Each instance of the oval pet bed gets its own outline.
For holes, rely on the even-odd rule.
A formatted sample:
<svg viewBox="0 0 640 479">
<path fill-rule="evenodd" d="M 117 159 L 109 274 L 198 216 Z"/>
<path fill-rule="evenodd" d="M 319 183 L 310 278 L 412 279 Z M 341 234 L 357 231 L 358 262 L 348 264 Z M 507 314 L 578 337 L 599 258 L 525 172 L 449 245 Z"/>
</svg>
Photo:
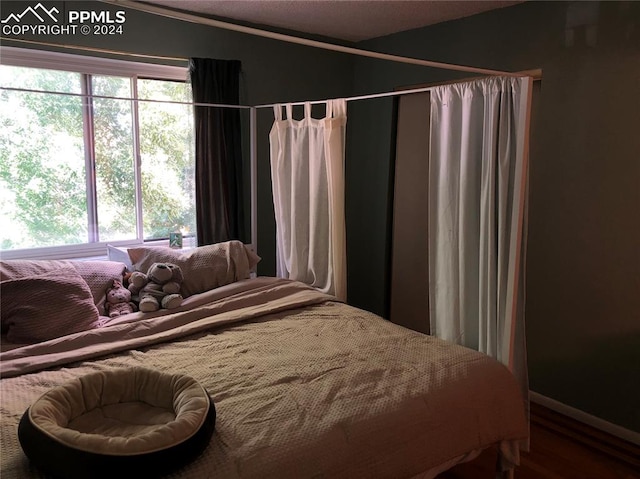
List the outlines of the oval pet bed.
<svg viewBox="0 0 640 479">
<path fill-rule="evenodd" d="M 185 465 L 199 455 L 207 445 L 214 430 L 216 414 L 214 404 L 204 388 L 196 381 L 188 376 L 164 373 L 142 368 L 129 368 L 92 373 L 50 390 L 33 403 L 21 419 L 18 432 L 20 443 L 27 457 L 45 472 L 55 477 L 66 478 L 110 477 L 119 479 L 123 477 L 150 477 L 163 475 Z"/>
</svg>

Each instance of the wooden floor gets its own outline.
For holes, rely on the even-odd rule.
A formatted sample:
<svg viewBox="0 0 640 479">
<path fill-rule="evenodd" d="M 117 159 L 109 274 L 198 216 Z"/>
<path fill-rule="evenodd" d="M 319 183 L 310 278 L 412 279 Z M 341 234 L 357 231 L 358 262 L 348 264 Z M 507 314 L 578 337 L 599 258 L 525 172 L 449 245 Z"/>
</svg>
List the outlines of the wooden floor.
<svg viewBox="0 0 640 479">
<path fill-rule="evenodd" d="M 531 429 L 530 452 L 521 454 L 521 465 L 515 470 L 515 479 L 640 479 L 640 447 L 580 423 L 536 404 L 531 403 Z M 440 475 L 438 479 L 494 479 L 497 454 L 493 449 L 484 453 L 475 460 L 458 466 Z"/>
</svg>

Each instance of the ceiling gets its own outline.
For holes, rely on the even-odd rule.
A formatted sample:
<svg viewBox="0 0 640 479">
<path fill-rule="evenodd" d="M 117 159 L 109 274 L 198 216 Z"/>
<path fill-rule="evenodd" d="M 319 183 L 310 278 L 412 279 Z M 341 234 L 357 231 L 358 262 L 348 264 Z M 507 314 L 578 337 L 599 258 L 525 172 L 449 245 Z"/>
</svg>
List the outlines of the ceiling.
<svg viewBox="0 0 640 479">
<path fill-rule="evenodd" d="M 355 42 L 460 18 L 495 9 L 513 5 L 524 1 L 488 0 L 445 1 L 422 0 L 225 0 L 144 0 L 147 3 L 200 15 L 209 16 L 247 23 L 256 24 Z"/>
</svg>

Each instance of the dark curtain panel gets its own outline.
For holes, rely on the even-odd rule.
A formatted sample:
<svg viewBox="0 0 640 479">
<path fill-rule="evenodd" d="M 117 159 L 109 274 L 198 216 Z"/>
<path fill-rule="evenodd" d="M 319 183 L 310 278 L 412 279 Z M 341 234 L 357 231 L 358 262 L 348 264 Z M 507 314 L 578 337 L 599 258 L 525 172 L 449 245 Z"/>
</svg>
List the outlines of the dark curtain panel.
<svg viewBox="0 0 640 479">
<path fill-rule="evenodd" d="M 244 227 L 243 188 L 240 111 L 236 109 L 195 106 L 196 201 L 197 235 L 198 246 L 236 239 L 244 241 Z M 241 61 L 232 60 L 220 60 L 200 58 L 192 58 L 190 62 L 190 73 L 194 103 L 230 104 L 237 105 L 239 100 Z"/>
</svg>

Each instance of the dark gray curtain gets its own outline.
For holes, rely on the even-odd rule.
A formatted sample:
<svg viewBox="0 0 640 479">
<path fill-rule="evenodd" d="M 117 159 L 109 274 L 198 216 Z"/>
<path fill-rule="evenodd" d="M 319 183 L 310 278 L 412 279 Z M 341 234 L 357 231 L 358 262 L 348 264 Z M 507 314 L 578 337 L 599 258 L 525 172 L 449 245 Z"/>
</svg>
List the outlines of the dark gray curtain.
<svg viewBox="0 0 640 479">
<path fill-rule="evenodd" d="M 235 239 L 244 241 L 243 175 L 242 169 L 241 132 L 240 110 L 236 109 L 194 106 L 195 117 L 196 165 L 195 171 L 196 196 L 197 240 L 199 245 L 211 244 Z M 190 62 L 190 73 L 194 103 L 239 104 L 241 62 L 236 60 L 220 60 L 200 58 L 192 58 Z"/>
</svg>

